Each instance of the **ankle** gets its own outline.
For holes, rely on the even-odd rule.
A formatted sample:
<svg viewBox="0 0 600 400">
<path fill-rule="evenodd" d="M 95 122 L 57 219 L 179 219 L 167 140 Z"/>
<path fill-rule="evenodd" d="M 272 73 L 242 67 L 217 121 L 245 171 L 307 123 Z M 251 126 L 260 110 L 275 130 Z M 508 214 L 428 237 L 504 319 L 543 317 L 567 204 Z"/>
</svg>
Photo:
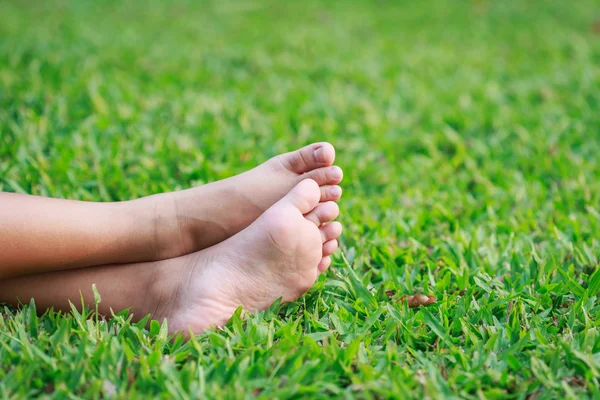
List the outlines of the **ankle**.
<svg viewBox="0 0 600 400">
<path fill-rule="evenodd" d="M 177 219 L 177 208 L 176 193 L 164 193 L 126 202 L 128 218 L 132 218 L 137 237 L 143 238 L 146 258 L 140 261 L 153 261 L 162 260 L 183 254 L 185 243 L 181 240 L 185 235 Z"/>
<path fill-rule="evenodd" d="M 188 251 L 185 254 L 212 246 L 226 239 L 239 231 L 238 222 L 244 219 L 240 211 L 231 200 L 239 198 L 237 192 L 227 180 L 216 182 L 198 187 L 189 189 L 176 193 L 175 202 L 176 218 L 179 222 L 179 229 L 184 233 Z"/>
<path fill-rule="evenodd" d="M 172 314 L 172 310 L 176 305 L 178 301 L 177 296 L 183 283 L 183 279 L 184 274 L 181 269 L 181 264 L 170 259 L 148 263 L 148 267 L 151 271 L 146 275 L 151 278 L 147 280 L 144 285 L 144 292 L 146 298 L 144 302 L 145 306 L 140 318 L 150 313 L 152 319 L 158 320 L 160 322 Z"/>
</svg>

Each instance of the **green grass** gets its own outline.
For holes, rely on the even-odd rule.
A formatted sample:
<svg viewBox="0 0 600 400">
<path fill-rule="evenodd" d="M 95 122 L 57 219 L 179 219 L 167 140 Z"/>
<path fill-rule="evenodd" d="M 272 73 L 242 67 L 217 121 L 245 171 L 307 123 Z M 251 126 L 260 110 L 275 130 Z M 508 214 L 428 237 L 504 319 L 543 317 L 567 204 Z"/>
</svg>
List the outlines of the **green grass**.
<svg viewBox="0 0 600 400">
<path fill-rule="evenodd" d="M 600 4 L 590 0 L 577 1 L 287 2 L 35 1 L 0 2 L 0 190 L 95 201 L 123 200 L 214 181 L 245 170 L 273 155 L 320 139 L 335 143 L 345 175 L 341 221 L 346 225 L 341 248 L 330 271 L 301 300 L 246 318 L 234 317 L 223 331 L 211 330 L 186 343 L 169 340 L 160 325 L 131 324 L 125 311 L 106 323 L 91 313 L 60 315 L 51 311 L 38 318 L 32 305 L 0 312 L 0 398 L 22 398 L 43 394 L 55 398 L 97 397 L 358 398 L 600 398 L 600 271 Z M 428 308 L 410 309 L 397 299 L 413 292 L 434 295 L 439 300 Z"/>
</svg>

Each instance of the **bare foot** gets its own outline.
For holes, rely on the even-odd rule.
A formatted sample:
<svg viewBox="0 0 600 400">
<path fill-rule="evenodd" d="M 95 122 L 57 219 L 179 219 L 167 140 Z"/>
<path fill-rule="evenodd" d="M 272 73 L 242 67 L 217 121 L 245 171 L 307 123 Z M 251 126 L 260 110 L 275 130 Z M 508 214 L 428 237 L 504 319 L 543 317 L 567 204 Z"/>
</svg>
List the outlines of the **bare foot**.
<svg viewBox="0 0 600 400">
<path fill-rule="evenodd" d="M 152 211 L 152 226 L 156 243 L 156 259 L 165 259 L 179 256 L 203 249 L 225 240 L 248 226 L 266 210 L 280 199 L 302 180 L 312 179 L 319 185 L 319 202 L 338 201 L 343 191 L 337 184 L 341 182 L 343 175 L 341 168 L 332 165 L 335 157 L 335 151 L 332 145 L 325 142 L 312 144 L 293 152 L 282 154 L 272 158 L 254 169 L 227 179 L 179 192 L 161 194 L 134 201 L 140 208 Z"/>
<path fill-rule="evenodd" d="M 320 202 L 322 192 L 315 181 L 308 179 L 301 182 L 243 231 L 210 248 L 173 259 L 150 262 L 107 265 L 47 273 L 0 280 L 0 301 L 18 305 L 20 301 L 27 303 L 34 297 L 39 310 L 52 307 L 69 312 L 71 308 L 69 301 L 77 305 L 82 295 L 86 304 L 94 304 L 92 285 L 96 285 L 102 296 L 102 302 L 98 305 L 100 314 L 110 315 L 112 310 L 130 309 L 137 319 L 149 313 L 156 319 L 168 318 L 170 331 L 199 332 L 208 327 L 224 324 L 240 305 L 250 311 L 267 309 L 278 297 L 287 302 L 296 299 L 312 285 L 319 274 L 330 265 L 330 256 L 337 248 L 342 226 L 337 222 L 331 222 L 340 212 L 335 202 Z"/>
<path fill-rule="evenodd" d="M 217 245 L 205 250 L 164 262 L 161 274 L 150 293 L 155 299 L 151 311 L 156 319 L 168 318 L 170 331 L 201 332 L 206 327 L 224 325 L 239 306 L 249 311 L 264 310 L 280 297 L 285 301 L 294 301 L 311 287 L 320 273 L 326 270 L 331 261 L 330 256 L 338 247 L 337 237 L 341 234 L 342 226 L 338 222 L 326 223 L 337 217 L 340 208 L 333 202 L 320 202 L 322 194 L 318 184 L 310 179 L 301 182 L 284 197 L 272 206 L 245 230 Z"/>
</svg>

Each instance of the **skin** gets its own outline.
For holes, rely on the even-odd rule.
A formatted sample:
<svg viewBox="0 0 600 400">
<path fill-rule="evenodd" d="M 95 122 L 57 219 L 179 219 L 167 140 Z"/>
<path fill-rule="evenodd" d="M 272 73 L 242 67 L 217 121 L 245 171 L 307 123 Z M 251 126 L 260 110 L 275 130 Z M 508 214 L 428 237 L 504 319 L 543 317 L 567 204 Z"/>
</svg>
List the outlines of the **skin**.
<svg viewBox="0 0 600 400">
<path fill-rule="evenodd" d="M 46 198 L 12 193 L 0 193 L 0 241 L 2 248 L 0 255 L 0 279 L 20 276 L 101 265 L 157 261 L 173 258 L 207 248 L 224 240 L 243 230 L 298 183 L 305 179 L 313 179 L 320 186 L 320 202 L 335 201 L 341 196 L 341 188 L 337 185 L 342 179 L 342 169 L 332 165 L 335 157 L 334 147 L 327 143 L 315 143 L 296 151 L 277 156 L 247 172 L 231 178 L 183 191 L 156 195 L 126 202 L 98 203 Z"/>
<path fill-rule="evenodd" d="M 208 327 L 225 323 L 239 306 L 251 311 L 265 309 L 280 297 L 285 301 L 296 300 L 331 263 L 330 255 L 337 249 L 342 226 L 333 220 L 340 211 L 334 202 L 341 197 L 342 170 L 332 165 L 336 154 L 329 143 L 317 143 L 293 152 L 280 155 L 245 173 L 228 179 L 185 191 L 161 194 L 127 202 L 113 203 L 96 203 L 44 198 L 10 193 L 0 193 L 0 243 L 0 301 L 16 305 L 34 298 L 39 309 L 54 308 L 69 311 L 69 301 L 77 305 L 82 295 L 86 304 L 93 304 L 92 284 L 97 286 L 103 298 L 99 311 L 109 316 L 112 310 L 131 309 L 137 319 L 149 314 L 155 319 L 169 319 L 170 331 L 199 332 Z"/>
<path fill-rule="evenodd" d="M 0 301 L 14 303 L 16 298 L 26 302 L 35 297 L 38 306 L 44 308 L 53 307 L 67 311 L 69 299 L 76 305 L 81 288 L 85 303 L 93 304 L 92 283 L 96 284 L 104 300 L 100 304 L 100 313 L 109 314 L 111 309 L 118 310 L 129 307 L 138 319 L 149 313 L 157 320 L 168 319 L 170 332 L 198 333 L 209 327 L 223 325 L 239 306 L 250 311 L 267 309 L 278 298 L 288 301 L 295 300 L 312 286 L 318 275 L 327 269 L 331 261 L 330 256 L 338 247 L 337 239 L 343 227 L 337 222 L 328 223 L 339 215 L 339 209 L 334 202 L 321 202 L 321 189 L 315 181 L 306 178 L 244 230 L 215 246 L 181 257 L 155 262 L 105 266 L 49 273 L 0 281 Z"/>
</svg>

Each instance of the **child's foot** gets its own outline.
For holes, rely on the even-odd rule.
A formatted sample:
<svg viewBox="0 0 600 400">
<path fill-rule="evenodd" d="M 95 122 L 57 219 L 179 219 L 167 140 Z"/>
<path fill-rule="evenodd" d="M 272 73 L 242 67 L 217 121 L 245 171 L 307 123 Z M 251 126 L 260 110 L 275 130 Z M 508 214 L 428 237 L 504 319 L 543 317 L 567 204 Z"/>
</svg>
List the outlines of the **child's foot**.
<svg viewBox="0 0 600 400">
<path fill-rule="evenodd" d="M 206 248 L 224 240 L 245 228 L 301 181 L 305 179 L 313 179 L 319 185 L 319 202 L 335 201 L 340 198 L 342 191 L 337 184 L 341 182 L 343 174 L 340 168 L 332 165 L 335 157 L 335 150 L 331 144 L 323 142 L 313 144 L 296 151 L 279 155 L 251 170 L 231 178 L 183 191 L 159 195 L 144 199 L 139 204 L 152 211 L 152 226 L 156 243 L 156 259 L 163 259 L 175 257 Z"/>
<path fill-rule="evenodd" d="M 264 310 L 280 297 L 285 301 L 294 301 L 311 287 L 319 274 L 327 268 L 331 261 L 329 256 L 338 248 L 337 240 L 342 228 L 338 222 L 323 224 L 337 217 L 339 209 L 334 202 L 319 203 L 322 195 L 318 184 L 312 180 L 304 180 L 242 232 L 211 248 L 166 262 L 161 272 L 165 276 L 157 279 L 156 285 L 150 292 L 156 299 L 152 310 L 154 319 L 168 318 L 170 331 L 199 332 L 210 326 L 224 325 L 239 306 L 249 311 Z"/>
</svg>

